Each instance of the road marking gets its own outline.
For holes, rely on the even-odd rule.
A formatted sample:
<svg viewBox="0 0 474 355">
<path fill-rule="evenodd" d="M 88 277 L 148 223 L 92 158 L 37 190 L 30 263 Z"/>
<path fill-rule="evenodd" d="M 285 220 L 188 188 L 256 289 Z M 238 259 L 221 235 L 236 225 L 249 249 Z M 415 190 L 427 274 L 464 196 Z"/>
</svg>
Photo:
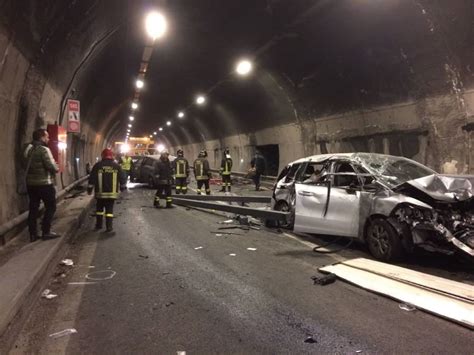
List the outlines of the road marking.
<svg viewBox="0 0 474 355">
<path fill-rule="evenodd" d="M 297 241 L 302 244 L 312 249 L 320 246 L 316 244 L 303 239 L 299 236 L 285 232 L 283 234 L 289 238 L 290 238 Z M 333 254 L 324 254 L 336 260 L 337 261 L 342 262 L 347 260 L 348 259 L 340 256 L 341 255 Z M 323 251 L 328 251 L 328 249 L 324 248 L 319 249 Z"/>
</svg>

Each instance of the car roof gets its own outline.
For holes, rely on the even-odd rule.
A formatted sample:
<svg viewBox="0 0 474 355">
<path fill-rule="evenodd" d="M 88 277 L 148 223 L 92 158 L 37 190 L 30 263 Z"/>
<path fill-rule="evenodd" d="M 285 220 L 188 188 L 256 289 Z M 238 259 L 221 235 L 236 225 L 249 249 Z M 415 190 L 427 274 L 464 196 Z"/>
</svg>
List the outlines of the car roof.
<svg viewBox="0 0 474 355">
<path fill-rule="evenodd" d="M 389 155 L 376 153 L 360 152 L 353 152 L 351 153 L 340 153 L 326 154 L 316 155 L 310 156 L 296 160 L 288 164 L 289 165 L 311 161 L 314 162 L 322 162 L 331 159 L 339 159 L 344 158 L 349 159 L 353 159 L 359 156 L 367 155 L 376 156 L 381 158 L 386 157 L 396 157 L 401 159 L 412 160 L 405 157 L 399 156 Z"/>
</svg>

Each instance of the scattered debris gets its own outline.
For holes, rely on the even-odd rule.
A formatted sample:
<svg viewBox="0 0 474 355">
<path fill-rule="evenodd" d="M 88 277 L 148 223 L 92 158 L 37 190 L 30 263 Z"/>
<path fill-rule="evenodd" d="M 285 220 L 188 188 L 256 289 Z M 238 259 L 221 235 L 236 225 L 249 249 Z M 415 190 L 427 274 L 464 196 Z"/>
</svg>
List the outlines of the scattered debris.
<svg viewBox="0 0 474 355">
<path fill-rule="evenodd" d="M 177 355 L 186 355 L 186 351 L 177 351 Z"/>
<path fill-rule="evenodd" d="M 163 272 L 162 275 L 168 275 L 171 273 L 169 272 Z"/>
<path fill-rule="evenodd" d="M 331 273 L 330 274 L 323 276 L 312 276 L 311 279 L 313 280 L 314 284 L 322 285 L 322 286 L 334 283 L 336 281 L 337 277 L 335 274 Z"/>
<path fill-rule="evenodd" d="M 408 303 L 401 303 L 400 305 L 399 303 L 399 308 L 405 311 L 412 312 L 412 311 L 416 311 L 416 307 Z"/>
<path fill-rule="evenodd" d="M 234 223 L 234 220 L 232 219 L 228 219 L 230 220 L 221 221 L 223 222 L 218 222 L 218 224 L 230 224 Z"/>
<path fill-rule="evenodd" d="M 215 233 L 217 237 L 217 234 L 219 234 L 219 236 L 226 235 L 236 235 L 243 236 L 243 234 L 231 232 L 214 231 L 209 232 L 211 233 Z"/>
<path fill-rule="evenodd" d="M 51 293 L 51 290 L 47 289 L 45 289 L 42 294 L 41 296 L 42 298 L 51 299 L 56 298 L 58 295 Z"/>
<path fill-rule="evenodd" d="M 312 336 L 307 337 L 304 341 L 305 343 L 309 343 L 314 344 L 312 343 L 317 343 L 317 339 L 316 341 Z"/>
<path fill-rule="evenodd" d="M 222 230 L 237 229 L 241 229 L 245 231 L 248 231 L 249 229 L 249 227 L 237 226 L 230 226 L 228 227 L 219 227 L 218 230 Z"/>
<path fill-rule="evenodd" d="M 96 271 L 88 273 L 85 277 L 90 280 L 95 281 L 99 281 L 111 279 L 116 275 L 116 272 L 111 270 L 103 270 L 101 271 Z"/>
<path fill-rule="evenodd" d="M 237 255 L 234 253 L 230 253 L 229 256 L 235 257 Z"/>
<path fill-rule="evenodd" d="M 357 350 L 356 353 L 361 353 L 363 351 L 361 350 Z"/>
<path fill-rule="evenodd" d="M 247 248 L 247 250 L 251 251 L 255 251 L 258 249 L 256 248 Z"/>
<path fill-rule="evenodd" d="M 85 281 L 87 282 L 69 282 L 68 285 L 83 285 L 96 284 L 99 282 L 89 282 Z"/>
<path fill-rule="evenodd" d="M 215 235 L 215 236 L 220 237 L 224 236 L 223 235 L 223 234 L 218 233 L 216 234 Z"/>
<path fill-rule="evenodd" d="M 62 260 L 60 264 L 62 265 L 69 266 L 73 266 L 74 264 L 73 260 L 69 259 L 65 259 L 63 260 Z"/>
<path fill-rule="evenodd" d="M 51 334 L 48 336 L 55 339 L 58 338 L 68 335 L 72 334 L 77 333 L 77 330 L 73 328 L 69 328 L 69 329 L 62 330 L 62 331 Z"/>
<path fill-rule="evenodd" d="M 138 256 L 141 258 L 147 259 L 150 257 L 146 255 L 139 254 Z"/>
<path fill-rule="evenodd" d="M 166 307 L 169 307 L 175 304 L 175 303 L 171 301 L 171 302 L 165 304 Z"/>
<path fill-rule="evenodd" d="M 196 250 L 203 249 L 203 247 L 201 246 L 193 248 Z"/>
</svg>

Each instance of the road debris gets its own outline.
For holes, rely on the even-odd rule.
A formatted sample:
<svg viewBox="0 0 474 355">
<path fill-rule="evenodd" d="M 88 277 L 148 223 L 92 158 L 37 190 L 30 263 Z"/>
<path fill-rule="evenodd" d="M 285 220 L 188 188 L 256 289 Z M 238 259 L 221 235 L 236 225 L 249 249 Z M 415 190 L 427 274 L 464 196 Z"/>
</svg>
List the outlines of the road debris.
<svg viewBox="0 0 474 355">
<path fill-rule="evenodd" d="M 69 329 L 62 330 L 62 331 L 51 334 L 48 336 L 55 339 L 58 338 L 72 334 L 77 333 L 77 330 L 73 328 L 69 328 Z"/>
<path fill-rule="evenodd" d="M 73 266 L 74 264 L 73 260 L 69 259 L 65 259 L 63 260 L 62 260 L 60 264 L 62 265 L 69 266 Z"/>
<path fill-rule="evenodd" d="M 193 248 L 196 250 L 204 249 L 203 248 L 202 246 L 201 246 Z"/>
<path fill-rule="evenodd" d="M 336 281 L 337 277 L 335 274 L 331 273 L 330 274 L 323 276 L 312 276 L 311 279 L 312 279 L 314 284 L 322 285 L 322 286 L 334 283 Z"/>
<path fill-rule="evenodd" d="M 42 293 L 41 297 L 43 298 L 50 299 L 56 298 L 59 295 L 51 293 L 51 290 L 47 289 L 45 289 Z"/>
<path fill-rule="evenodd" d="M 169 307 L 175 304 L 175 303 L 171 301 L 171 302 L 165 304 L 166 307 Z"/>
<path fill-rule="evenodd" d="M 146 255 L 139 254 L 138 256 L 141 258 L 147 259 L 150 257 Z"/>
<path fill-rule="evenodd" d="M 215 236 L 220 237 L 224 236 L 223 235 L 223 234 L 218 233 L 216 234 L 215 235 Z"/>
<path fill-rule="evenodd" d="M 235 257 L 237 255 L 234 253 L 230 253 L 229 256 Z"/>
<path fill-rule="evenodd" d="M 85 277 L 90 280 L 95 281 L 101 281 L 111 279 L 116 275 L 116 272 L 111 270 L 103 270 L 101 271 L 96 271 L 88 273 Z"/>
<path fill-rule="evenodd" d="M 305 343 L 309 343 L 314 344 L 312 343 L 317 343 L 317 339 L 316 341 L 312 336 L 307 337 L 304 341 Z"/>
<path fill-rule="evenodd" d="M 87 282 L 69 282 L 68 285 L 87 285 L 96 284 L 99 282 L 89 282 L 85 281 Z"/>
<path fill-rule="evenodd" d="M 416 307 L 413 306 L 413 305 L 406 303 L 401 303 L 400 305 L 399 303 L 399 308 L 405 311 L 412 312 L 412 311 L 416 311 Z"/>
<path fill-rule="evenodd" d="M 251 251 L 255 251 L 258 249 L 256 248 L 247 248 L 247 250 Z"/>
</svg>

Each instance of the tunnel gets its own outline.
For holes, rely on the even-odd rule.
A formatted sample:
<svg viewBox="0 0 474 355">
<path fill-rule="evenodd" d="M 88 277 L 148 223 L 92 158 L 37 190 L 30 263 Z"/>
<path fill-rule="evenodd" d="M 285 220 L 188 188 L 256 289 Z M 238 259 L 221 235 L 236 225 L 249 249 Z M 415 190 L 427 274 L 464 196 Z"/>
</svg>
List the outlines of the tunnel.
<svg viewBox="0 0 474 355">
<path fill-rule="evenodd" d="M 28 210 L 28 197 L 20 191 L 24 162 L 23 153 L 35 130 L 51 125 L 65 130 L 63 166 L 54 183 L 58 192 L 86 175 L 86 169 L 100 160 L 102 150 L 132 137 L 149 137 L 174 155 L 180 148 L 191 162 L 205 149 L 211 169 L 219 169 L 224 151 L 228 149 L 233 160 L 235 172 L 246 174 L 257 149 L 263 154 L 267 162 L 266 176 L 275 177 L 290 162 L 313 155 L 344 153 L 377 153 L 406 157 L 445 175 L 474 175 L 474 2 L 470 0 L 220 0 L 0 0 L 0 120 L 2 124 L 0 146 L 0 226 Z M 154 9 L 165 14 L 168 29 L 163 37 L 150 39 L 143 18 Z M 80 102 L 79 129 L 70 128 L 70 102 Z M 249 75 L 241 75 L 234 69 L 240 60 L 248 60 L 253 67 Z M 195 102 L 199 94 L 204 99 L 202 105 Z M 140 88 L 136 86 L 137 79 L 143 80 Z"/>
</svg>

